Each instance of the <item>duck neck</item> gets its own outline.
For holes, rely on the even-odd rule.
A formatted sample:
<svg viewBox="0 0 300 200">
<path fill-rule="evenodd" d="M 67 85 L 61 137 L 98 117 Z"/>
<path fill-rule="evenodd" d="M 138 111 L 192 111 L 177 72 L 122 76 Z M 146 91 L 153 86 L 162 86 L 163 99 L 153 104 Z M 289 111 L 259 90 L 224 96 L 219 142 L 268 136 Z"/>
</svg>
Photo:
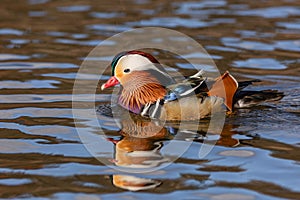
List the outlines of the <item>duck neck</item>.
<svg viewBox="0 0 300 200">
<path fill-rule="evenodd" d="M 155 77 L 151 77 L 147 76 L 147 78 L 146 78 L 142 76 L 138 76 L 126 81 L 124 85 L 123 83 L 122 86 L 123 88 L 119 97 L 118 102 L 121 106 L 130 111 L 134 113 L 139 114 L 144 106 L 148 103 L 153 103 L 157 101 L 158 99 L 162 99 L 166 94 L 166 89 Z"/>
</svg>

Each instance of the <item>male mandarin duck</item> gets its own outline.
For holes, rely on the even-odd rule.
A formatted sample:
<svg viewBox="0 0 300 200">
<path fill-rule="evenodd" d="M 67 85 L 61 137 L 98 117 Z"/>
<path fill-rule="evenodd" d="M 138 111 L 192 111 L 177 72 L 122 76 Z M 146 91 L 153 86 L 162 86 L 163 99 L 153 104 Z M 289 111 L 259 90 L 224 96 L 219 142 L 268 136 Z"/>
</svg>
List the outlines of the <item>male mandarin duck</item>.
<svg viewBox="0 0 300 200">
<path fill-rule="evenodd" d="M 133 113 L 154 118 L 168 121 L 189 120 L 197 120 L 208 116 L 213 112 L 223 112 L 227 111 L 232 112 L 234 108 L 245 107 L 258 104 L 263 102 L 280 100 L 285 95 L 275 90 L 253 91 L 242 91 L 242 89 L 259 80 L 255 80 L 242 82 L 237 82 L 235 78 L 227 71 L 221 76 L 215 79 L 207 78 L 203 77 L 203 70 L 179 83 L 167 73 L 158 60 L 148 53 L 136 50 L 126 52 L 122 52 L 115 56 L 111 62 L 112 72 L 112 77 L 105 83 L 101 87 L 102 90 L 120 84 L 121 87 L 118 98 L 118 104 Z"/>
</svg>

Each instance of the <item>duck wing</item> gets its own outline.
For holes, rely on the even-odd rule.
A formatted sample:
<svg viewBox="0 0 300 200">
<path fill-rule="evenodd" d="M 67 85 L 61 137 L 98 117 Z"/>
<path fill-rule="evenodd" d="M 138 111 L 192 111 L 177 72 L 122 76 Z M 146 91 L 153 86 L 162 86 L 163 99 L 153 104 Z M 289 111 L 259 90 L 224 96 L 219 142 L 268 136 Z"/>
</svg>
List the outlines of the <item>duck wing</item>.
<svg viewBox="0 0 300 200">
<path fill-rule="evenodd" d="M 190 96 L 195 95 L 199 98 L 203 100 L 206 95 L 207 97 L 207 90 L 208 91 L 206 83 L 206 78 L 202 77 L 203 71 L 202 69 L 201 71 L 200 71 L 194 75 L 189 77 L 181 82 L 180 83 L 170 84 L 166 87 L 167 92 L 163 99 L 159 99 L 154 103 L 149 103 L 144 106 L 141 113 L 142 116 L 148 116 L 151 118 L 158 118 L 160 114 L 162 106 L 167 103 L 176 101 L 177 100 L 181 98 Z"/>
<path fill-rule="evenodd" d="M 227 107 L 229 111 L 232 111 L 233 107 L 235 93 L 240 90 L 257 81 L 257 80 L 241 82 L 241 87 L 233 76 L 227 71 L 223 75 L 219 77 L 214 80 L 209 80 L 203 77 L 204 72 L 202 70 L 194 75 L 189 77 L 181 83 L 173 84 L 168 87 L 168 92 L 164 99 L 165 102 L 173 101 L 183 97 L 185 97 L 196 94 L 199 97 L 204 98 L 207 96 L 213 96 L 223 98 L 225 106 Z"/>
<path fill-rule="evenodd" d="M 200 71 L 194 75 L 189 77 L 183 81 L 179 83 L 169 85 L 167 88 L 167 93 L 164 98 L 164 101 L 167 102 L 176 100 L 180 98 L 189 96 L 197 94 L 206 94 L 206 92 L 208 92 L 207 80 L 208 79 L 203 77 L 204 71 L 202 70 Z"/>
</svg>

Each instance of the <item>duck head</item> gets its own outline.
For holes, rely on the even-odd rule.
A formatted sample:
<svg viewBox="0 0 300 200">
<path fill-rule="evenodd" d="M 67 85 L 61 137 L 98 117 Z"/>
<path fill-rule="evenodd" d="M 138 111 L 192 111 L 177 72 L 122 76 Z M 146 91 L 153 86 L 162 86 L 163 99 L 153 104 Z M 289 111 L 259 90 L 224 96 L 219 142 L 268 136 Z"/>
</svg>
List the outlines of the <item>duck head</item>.
<svg viewBox="0 0 300 200">
<path fill-rule="evenodd" d="M 175 83 L 174 79 L 169 75 L 167 73 L 156 59 L 151 55 L 147 53 L 141 51 L 133 50 L 135 51 L 122 52 L 114 57 L 111 63 L 112 73 L 112 77 L 105 83 L 101 87 L 102 90 L 119 84 L 122 86 L 118 100 L 119 104 L 126 109 L 137 114 L 139 114 L 144 105 L 148 103 L 153 103 L 159 99 L 162 99 L 166 94 L 166 86 L 170 84 Z"/>
</svg>

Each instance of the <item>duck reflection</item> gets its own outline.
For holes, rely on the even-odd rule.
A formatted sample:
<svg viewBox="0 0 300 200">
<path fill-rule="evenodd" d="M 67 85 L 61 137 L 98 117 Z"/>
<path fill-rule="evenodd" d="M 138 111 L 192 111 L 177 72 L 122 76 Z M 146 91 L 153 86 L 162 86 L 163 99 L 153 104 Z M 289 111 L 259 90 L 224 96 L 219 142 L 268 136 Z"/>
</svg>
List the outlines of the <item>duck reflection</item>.
<svg viewBox="0 0 300 200">
<path fill-rule="evenodd" d="M 117 140 L 111 138 L 109 140 L 115 144 L 114 149 L 114 156 L 113 163 L 127 173 L 118 174 L 112 175 L 112 182 L 115 187 L 133 191 L 153 189 L 162 184 L 162 181 L 144 178 L 145 172 L 150 171 L 166 163 L 171 162 L 169 158 L 161 154 L 161 149 L 164 148 L 164 141 L 169 140 L 186 140 L 203 143 L 204 142 L 229 147 L 235 147 L 239 145 L 239 140 L 232 136 L 238 133 L 234 131 L 235 127 L 230 123 L 225 123 L 225 124 L 222 130 L 212 127 L 209 120 L 202 119 L 200 123 L 191 122 L 187 123 L 165 123 L 161 124 L 161 122 L 139 117 L 135 115 L 131 115 L 128 117 L 120 117 L 119 122 L 121 129 L 118 133 L 121 137 Z"/>
<path fill-rule="evenodd" d="M 203 143 L 206 139 L 205 143 L 215 145 L 229 147 L 236 147 L 241 144 L 240 143 L 239 139 L 233 137 L 236 135 L 241 134 L 238 132 L 234 130 L 238 128 L 237 124 L 236 126 L 231 123 L 225 122 L 225 123 L 221 131 L 221 132 L 217 130 L 212 130 L 208 131 L 209 122 L 205 123 L 198 124 L 198 125 L 193 131 L 199 133 L 197 134 L 203 136 L 201 137 L 195 137 L 192 141 L 197 142 Z M 217 139 L 210 139 L 210 137 L 214 137 L 212 136 L 217 136 Z"/>
<path fill-rule="evenodd" d="M 216 141 L 216 145 L 218 145 L 228 147 L 236 147 L 241 144 L 240 143 L 239 139 L 234 138 L 233 136 L 237 134 L 238 134 L 238 132 L 233 130 L 238 126 L 235 126 L 231 124 L 226 124 L 223 128 L 223 129 L 220 135 L 218 140 Z"/>
<path fill-rule="evenodd" d="M 130 119 L 128 120 L 122 120 L 121 124 L 122 128 L 120 132 L 122 139 L 116 143 L 115 148 L 115 163 L 117 166 L 129 168 L 134 169 L 153 168 L 158 166 L 170 160 L 161 155 L 160 150 L 163 145 L 163 140 L 167 140 L 173 138 L 165 127 L 158 124 L 154 122 L 146 120 L 134 119 Z"/>
<path fill-rule="evenodd" d="M 166 128 L 154 122 L 145 120 L 139 120 L 132 119 L 128 120 L 122 120 L 121 123 L 122 128 L 120 132 L 122 138 L 118 141 L 114 140 L 115 146 L 115 157 L 114 161 L 115 165 L 121 167 L 126 170 L 136 172 L 136 171 L 143 172 L 143 168 L 146 172 L 147 170 L 152 169 L 161 165 L 161 164 L 169 162 L 169 159 L 160 154 L 160 150 L 163 145 L 163 140 L 167 140 L 172 139 L 172 136 Z M 123 174 L 117 174 L 112 176 L 112 183 L 117 187 L 128 190 L 133 191 L 152 189 L 160 185 L 161 183 L 160 181 L 151 179 L 143 178 L 136 176 L 136 174 L 125 175 Z"/>
<path fill-rule="evenodd" d="M 141 178 L 136 176 L 130 175 L 124 175 L 118 174 L 112 176 L 112 182 L 114 186 L 124 189 L 132 191 L 136 191 L 143 190 L 151 189 L 155 188 L 161 184 L 161 181 L 151 179 Z"/>
</svg>

